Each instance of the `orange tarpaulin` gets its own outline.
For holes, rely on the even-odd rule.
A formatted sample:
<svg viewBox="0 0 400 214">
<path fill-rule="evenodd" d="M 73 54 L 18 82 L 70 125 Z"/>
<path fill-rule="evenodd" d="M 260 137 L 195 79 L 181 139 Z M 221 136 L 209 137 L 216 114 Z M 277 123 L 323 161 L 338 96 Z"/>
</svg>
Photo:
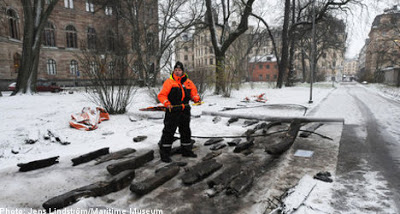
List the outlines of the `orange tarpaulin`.
<svg viewBox="0 0 400 214">
<path fill-rule="evenodd" d="M 81 130 L 85 130 L 88 131 L 97 129 L 99 123 L 100 123 L 105 120 L 109 120 L 109 115 L 105 109 L 98 107 L 94 110 L 93 110 L 89 107 L 84 107 L 81 113 L 73 114 L 71 116 L 72 120 L 69 122 L 71 127 Z"/>
</svg>

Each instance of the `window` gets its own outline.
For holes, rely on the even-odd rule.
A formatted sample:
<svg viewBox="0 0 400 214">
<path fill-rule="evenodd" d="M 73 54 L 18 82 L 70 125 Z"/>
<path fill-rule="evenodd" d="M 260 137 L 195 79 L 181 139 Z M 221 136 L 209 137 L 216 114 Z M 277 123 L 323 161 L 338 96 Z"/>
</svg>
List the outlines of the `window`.
<svg viewBox="0 0 400 214">
<path fill-rule="evenodd" d="M 270 65 L 268 63 L 266 66 L 266 69 L 269 69 L 270 67 Z"/>
<path fill-rule="evenodd" d="M 188 47 L 186 46 L 184 46 L 184 50 L 187 52 L 188 51 Z"/>
<path fill-rule="evenodd" d="M 270 80 L 270 75 L 268 73 L 266 76 L 266 80 Z"/>
<path fill-rule="evenodd" d="M 114 51 L 115 49 L 115 38 L 114 34 L 110 29 L 107 33 L 107 50 L 110 51 Z"/>
<path fill-rule="evenodd" d="M 277 75 L 275 73 L 274 78 L 275 79 L 277 79 Z"/>
<path fill-rule="evenodd" d="M 45 46 L 54 47 L 56 46 L 55 37 L 55 30 L 54 26 L 51 22 L 47 22 L 47 23 L 44 29 L 43 34 L 43 45 Z"/>
<path fill-rule="evenodd" d="M 261 77 L 263 77 L 261 73 L 259 76 L 259 80 L 263 80 L 263 78 Z"/>
<path fill-rule="evenodd" d="M 66 27 L 66 35 L 67 47 L 70 48 L 77 48 L 77 33 L 75 27 L 71 25 L 70 25 Z"/>
<path fill-rule="evenodd" d="M 14 10 L 11 9 L 7 10 L 7 11 L 9 30 L 9 36 L 14 39 L 19 39 L 19 35 L 18 18 L 17 14 Z"/>
<path fill-rule="evenodd" d="M 87 43 L 88 49 L 95 49 L 96 47 L 96 42 L 97 38 L 95 29 L 90 27 L 89 26 L 87 33 Z"/>
<path fill-rule="evenodd" d="M 263 67 L 263 65 L 261 63 L 259 66 L 259 69 L 262 69 Z"/>
<path fill-rule="evenodd" d="M 93 0 L 86 0 L 86 5 L 85 3 L 86 7 L 86 11 L 88 12 L 92 12 L 93 14 L 94 10 L 94 5 L 92 1 Z"/>
<path fill-rule="evenodd" d="M 213 58 L 210 58 L 210 65 L 213 65 Z"/>
<path fill-rule="evenodd" d="M 276 65 L 274 65 L 274 68 L 277 69 L 279 67 Z"/>
<path fill-rule="evenodd" d="M 56 73 L 56 62 L 52 59 L 48 59 L 47 64 L 47 73 L 50 75 L 56 75 L 57 71 Z"/>
<path fill-rule="evenodd" d="M 13 57 L 14 65 L 14 69 L 15 73 L 18 73 L 20 68 L 21 59 L 21 55 L 19 53 L 15 53 Z"/>
<path fill-rule="evenodd" d="M 73 8 L 73 0 L 64 0 L 65 9 L 66 8 L 74 9 Z"/>
<path fill-rule="evenodd" d="M 115 66 L 115 62 L 109 62 L 108 67 L 108 71 L 111 76 L 115 75 L 114 74 Z"/>
<path fill-rule="evenodd" d="M 78 69 L 78 62 L 75 60 L 71 60 L 70 65 L 70 73 L 74 75 L 77 75 Z"/>
<path fill-rule="evenodd" d="M 186 60 L 188 60 L 188 55 L 184 55 L 184 60 L 188 61 Z"/>
<path fill-rule="evenodd" d="M 210 53 L 213 53 L 213 47 L 210 47 L 209 50 Z"/>
<path fill-rule="evenodd" d="M 93 61 L 91 62 L 90 63 L 90 71 L 93 75 L 94 74 L 98 71 L 99 67 L 97 63 Z"/>
<path fill-rule="evenodd" d="M 106 6 L 105 9 L 105 14 L 109 16 L 113 15 L 112 14 L 112 7 L 110 6 Z"/>
</svg>

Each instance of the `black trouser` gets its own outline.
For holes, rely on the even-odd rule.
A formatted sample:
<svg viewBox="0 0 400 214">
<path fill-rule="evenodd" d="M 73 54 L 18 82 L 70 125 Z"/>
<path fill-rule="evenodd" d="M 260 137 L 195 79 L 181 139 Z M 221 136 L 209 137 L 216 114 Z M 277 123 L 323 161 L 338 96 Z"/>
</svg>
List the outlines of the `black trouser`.
<svg viewBox="0 0 400 214">
<path fill-rule="evenodd" d="M 190 118 L 190 109 L 186 109 L 183 111 L 169 112 L 168 109 L 165 115 L 164 122 L 164 128 L 162 132 L 162 135 L 160 143 L 160 148 L 163 149 L 170 150 L 172 146 L 174 139 L 174 135 L 177 128 L 179 127 L 180 139 L 182 148 L 191 150 L 192 145 L 191 142 Z"/>
</svg>

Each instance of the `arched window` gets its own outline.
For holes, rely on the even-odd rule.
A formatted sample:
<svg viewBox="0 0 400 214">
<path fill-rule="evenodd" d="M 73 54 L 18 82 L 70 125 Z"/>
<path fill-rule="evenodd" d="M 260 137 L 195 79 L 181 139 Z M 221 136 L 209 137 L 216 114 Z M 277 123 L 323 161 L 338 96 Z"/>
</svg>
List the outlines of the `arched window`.
<svg viewBox="0 0 400 214">
<path fill-rule="evenodd" d="M 19 53 L 15 53 L 13 57 L 14 65 L 14 70 L 17 74 L 19 72 L 21 60 L 21 55 Z"/>
<path fill-rule="evenodd" d="M 43 36 L 43 45 L 47 46 L 54 47 L 56 46 L 55 37 L 55 30 L 54 26 L 51 22 L 47 22 L 47 23 L 44 29 Z"/>
<path fill-rule="evenodd" d="M 68 25 L 66 28 L 66 35 L 67 47 L 70 48 L 77 48 L 77 33 L 75 27 L 71 25 Z"/>
<path fill-rule="evenodd" d="M 78 70 L 78 62 L 75 60 L 71 60 L 70 65 L 70 72 L 71 74 L 76 75 Z"/>
<path fill-rule="evenodd" d="M 97 38 L 95 29 L 90 27 L 89 26 L 87 33 L 87 37 L 88 49 L 95 49 L 96 47 L 96 42 Z"/>
<path fill-rule="evenodd" d="M 13 10 L 8 8 L 7 13 L 9 25 L 9 33 L 10 37 L 15 39 L 19 39 L 19 35 L 18 18 L 17 13 Z"/>
<path fill-rule="evenodd" d="M 107 50 L 110 51 L 114 51 L 115 49 L 115 38 L 114 34 L 110 29 L 107 33 Z"/>
<path fill-rule="evenodd" d="M 56 75 L 57 71 L 56 73 L 56 61 L 52 59 L 48 59 L 47 64 L 47 73 L 50 75 Z"/>
</svg>

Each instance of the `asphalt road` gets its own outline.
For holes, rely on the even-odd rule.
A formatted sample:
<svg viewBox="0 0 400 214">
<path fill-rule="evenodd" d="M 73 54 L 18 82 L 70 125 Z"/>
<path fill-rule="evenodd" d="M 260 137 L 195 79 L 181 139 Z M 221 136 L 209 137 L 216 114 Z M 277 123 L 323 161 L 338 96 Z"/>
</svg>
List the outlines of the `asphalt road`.
<svg viewBox="0 0 400 214">
<path fill-rule="evenodd" d="M 333 206 L 339 211 L 350 212 L 397 213 L 396 208 L 400 211 L 400 140 L 400 103 L 383 97 L 378 94 L 373 92 L 358 84 L 351 84 L 347 85 L 342 85 L 328 98 L 327 102 L 337 99 L 347 99 L 347 103 L 353 107 L 342 109 L 347 112 L 340 113 L 348 121 L 343 128 L 339 151 L 337 170 L 338 181 L 342 184 L 342 188 L 335 192 L 336 201 Z M 364 204 L 357 202 L 356 198 L 365 202 Z M 370 179 L 372 174 L 375 179 Z M 342 110 L 336 109 L 339 113 Z"/>
</svg>

